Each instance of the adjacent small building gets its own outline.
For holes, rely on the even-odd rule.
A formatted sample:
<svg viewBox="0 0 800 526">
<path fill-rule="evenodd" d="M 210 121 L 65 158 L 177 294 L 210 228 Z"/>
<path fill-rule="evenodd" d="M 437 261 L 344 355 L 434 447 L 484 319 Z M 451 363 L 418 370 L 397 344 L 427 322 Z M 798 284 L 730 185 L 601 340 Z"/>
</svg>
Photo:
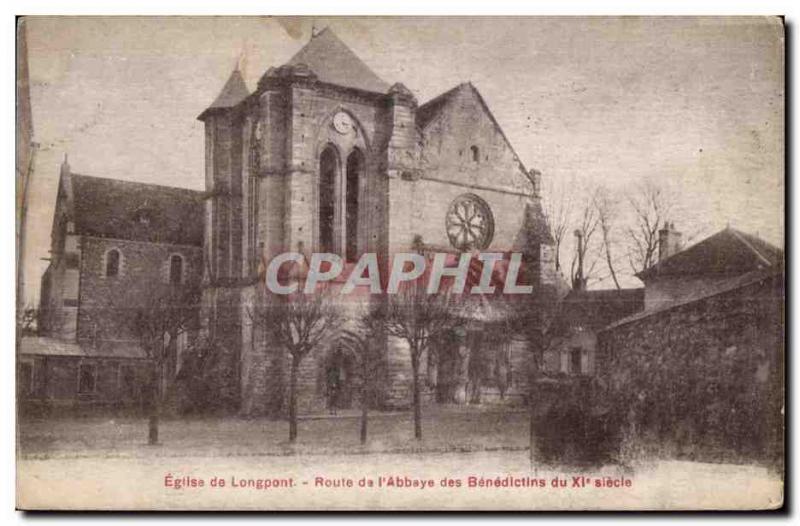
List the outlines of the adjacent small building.
<svg viewBox="0 0 800 526">
<path fill-rule="evenodd" d="M 178 287 L 198 287 L 202 271 L 203 215 L 202 193 L 190 190 L 73 174 L 66 160 L 61 168 L 53 225 L 50 263 L 42 278 L 38 326 L 39 336 L 22 338 L 18 358 L 19 392 L 22 403 L 46 402 L 54 405 L 83 406 L 113 405 L 134 406 L 142 402 L 144 385 L 151 370 L 147 356 L 128 322 L 132 312 L 147 301 L 148 295 L 163 285 Z M 166 374 L 173 376 L 179 367 L 180 349 L 185 341 L 175 340 L 166 365 Z"/>
<path fill-rule="evenodd" d="M 547 373 L 569 375 L 593 375 L 596 371 L 597 332 L 611 323 L 643 309 L 645 292 L 643 288 L 630 289 L 586 290 L 571 290 L 564 298 L 559 307 L 559 312 L 549 332 L 550 336 L 549 342 L 544 354 L 544 368 Z"/>
<path fill-rule="evenodd" d="M 630 409 L 628 420 L 641 435 L 658 441 L 663 448 L 674 447 L 679 456 L 719 460 L 778 459 L 782 453 L 784 364 L 784 252 L 758 237 L 729 227 L 685 250 L 671 251 L 679 235 L 671 225 L 662 232 L 662 259 L 638 275 L 644 282 L 644 310 L 613 322 L 598 332 L 597 350 L 598 374 L 615 398 Z"/>
<path fill-rule="evenodd" d="M 672 223 L 660 231 L 659 262 L 636 275 L 645 283 L 645 311 L 650 312 L 662 310 L 678 304 L 694 301 L 732 287 L 738 287 L 755 275 L 756 271 L 783 271 L 783 251 L 758 237 L 729 227 L 684 250 L 681 250 L 681 235 Z"/>
</svg>

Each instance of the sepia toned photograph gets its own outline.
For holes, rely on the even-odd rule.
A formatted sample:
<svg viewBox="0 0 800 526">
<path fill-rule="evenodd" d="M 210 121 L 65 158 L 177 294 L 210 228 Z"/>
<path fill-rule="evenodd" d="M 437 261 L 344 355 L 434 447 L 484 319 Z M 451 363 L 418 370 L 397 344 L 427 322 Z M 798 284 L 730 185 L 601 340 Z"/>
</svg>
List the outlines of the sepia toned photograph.
<svg viewBox="0 0 800 526">
<path fill-rule="evenodd" d="M 781 17 L 150 17 L 18 16 L 16 23 L 16 507 L 21 510 L 255 511 L 608 511 L 781 510 L 785 504 L 785 27 Z"/>
</svg>

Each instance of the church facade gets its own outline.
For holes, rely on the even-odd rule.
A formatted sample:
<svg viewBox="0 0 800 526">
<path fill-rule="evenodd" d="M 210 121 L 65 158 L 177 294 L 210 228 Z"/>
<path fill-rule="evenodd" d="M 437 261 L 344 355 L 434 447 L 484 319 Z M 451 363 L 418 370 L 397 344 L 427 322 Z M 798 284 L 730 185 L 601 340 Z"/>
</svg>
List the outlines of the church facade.
<svg viewBox="0 0 800 526">
<path fill-rule="evenodd" d="M 238 70 L 233 72 L 217 98 L 198 118 L 205 123 L 206 184 L 203 253 L 203 293 L 205 328 L 225 353 L 231 388 L 243 413 L 256 414 L 279 410 L 287 372 L 281 350 L 256 335 L 249 309 L 263 289 L 258 267 L 282 252 L 332 252 L 353 263 L 364 252 L 376 253 L 382 262 L 397 252 L 524 252 L 526 271 L 535 289 L 555 280 L 550 236 L 541 209 L 538 172 L 526 170 L 477 89 L 470 83 L 461 84 L 421 106 L 403 84 L 388 85 L 374 73 L 328 28 L 317 34 L 285 65 L 267 70 L 251 94 Z M 531 342 L 508 333 L 501 321 L 490 316 L 473 321 L 427 360 L 425 390 L 427 398 L 448 404 L 521 399 L 525 394 Z M 307 411 L 333 405 L 348 407 L 357 383 L 351 366 L 332 344 L 305 359 L 301 368 L 299 406 Z M 411 400 L 411 376 L 408 353 L 401 342 L 385 342 L 384 391 L 377 405 L 384 407 L 407 407 Z M 341 386 L 337 401 L 326 400 L 331 377 Z"/>
</svg>

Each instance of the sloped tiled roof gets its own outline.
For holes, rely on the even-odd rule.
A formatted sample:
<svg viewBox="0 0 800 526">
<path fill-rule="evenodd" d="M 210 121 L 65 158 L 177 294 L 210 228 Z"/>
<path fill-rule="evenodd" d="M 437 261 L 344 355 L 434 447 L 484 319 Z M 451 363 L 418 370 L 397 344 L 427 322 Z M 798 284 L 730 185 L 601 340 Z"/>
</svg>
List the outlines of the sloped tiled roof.
<svg viewBox="0 0 800 526">
<path fill-rule="evenodd" d="M 635 313 L 615 321 L 607 326 L 604 330 L 613 328 L 685 305 L 761 282 L 768 282 L 782 277 L 783 271 L 780 264 L 733 276 L 713 284 L 709 287 L 699 289 L 693 293 L 688 294 L 677 301 L 667 302 L 660 306 Z"/>
<path fill-rule="evenodd" d="M 201 121 L 210 110 L 232 108 L 248 97 L 250 93 L 238 68 L 233 71 L 219 94 L 209 107 L 197 118 Z"/>
<path fill-rule="evenodd" d="M 375 74 L 347 45 L 338 38 L 332 30 L 326 28 L 315 36 L 299 51 L 286 64 L 293 65 L 305 64 L 314 73 L 321 82 L 373 92 L 386 93 L 390 86 Z"/>
<path fill-rule="evenodd" d="M 47 337 L 26 336 L 20 339 L 20 353 L 26 355 L 54 356 L 97 357 L 112 358 L 147 359 L 146 353 L 139 344 L 133 341 L 113 341 L 101 340 L 94 344 L 80 343 Z"/>
<path fill-rule="evenodd" d="M 71 174 L 74 207 L 73 211 L 76 234 L 139 241 L 202 246 L 204 221 L 202 193 L 193 190 L 81 175 Z"/>
<path fill-rule="evenodd" d="M 249 92 L 239 70 L 235 69 L 232 73 L 219 95 L 209 107 L 209 109 L 218 108 L 227 108 L 235 106 L 249 95 Z"/>
<path fill-rule="evenodd" d="M 729 227 L 698 243 L 667 258 L 636 275 L 641 279 L 646 280 L 657 276 L 676 275 L 740 274 L 763 268 L 783 264 L 783 251 L 761 239 Z"/>
<path fill-rule="evenodd" d="M 592 330 L 598 330 L 613 322 L 643 310 L 644 306 L 644 288 L 637 288 L 633 289 L 619 289 L 579 291 L 571 290 L 564 299 L 560 307 L 560 313 L 553 328 L 554 334 L 564 334 L 569 327 L 581 327 Z"/>
</svg>

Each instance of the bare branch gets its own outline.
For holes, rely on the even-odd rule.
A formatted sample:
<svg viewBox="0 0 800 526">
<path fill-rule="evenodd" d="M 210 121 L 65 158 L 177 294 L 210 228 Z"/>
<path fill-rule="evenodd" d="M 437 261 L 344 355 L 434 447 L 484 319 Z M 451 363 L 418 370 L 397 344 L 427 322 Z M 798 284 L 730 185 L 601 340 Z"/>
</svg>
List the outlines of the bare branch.
<svg viewBox="0 0 800 526">
<path fill-rule="evenodd" d="M 668 216 L 674 208 L 675 200 L 663 187 L 649 181 L 636 187 L 633 192 L 627 195 L 627 201 L 632 213 L 632 224 L 626 231 L 630 248 L 630 256 L 629 263 L 633 272 L 638 273 L 656 263 L 658 255 L 658 240 L 659 232 L 667 222 Z"/>
</svg>

